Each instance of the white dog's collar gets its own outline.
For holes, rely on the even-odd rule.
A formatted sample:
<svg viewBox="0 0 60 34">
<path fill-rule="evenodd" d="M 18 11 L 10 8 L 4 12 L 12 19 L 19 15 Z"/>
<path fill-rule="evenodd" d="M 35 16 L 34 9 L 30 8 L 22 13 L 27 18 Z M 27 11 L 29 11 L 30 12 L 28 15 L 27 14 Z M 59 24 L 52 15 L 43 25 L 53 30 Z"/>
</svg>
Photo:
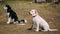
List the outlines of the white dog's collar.
<svg viewBox="0 0 60 34">
<path fill-rule="evenodd" d="M 34 17 L 38 16 L 36 15 L 34 16 L 32 17 Z"/>
</svg>

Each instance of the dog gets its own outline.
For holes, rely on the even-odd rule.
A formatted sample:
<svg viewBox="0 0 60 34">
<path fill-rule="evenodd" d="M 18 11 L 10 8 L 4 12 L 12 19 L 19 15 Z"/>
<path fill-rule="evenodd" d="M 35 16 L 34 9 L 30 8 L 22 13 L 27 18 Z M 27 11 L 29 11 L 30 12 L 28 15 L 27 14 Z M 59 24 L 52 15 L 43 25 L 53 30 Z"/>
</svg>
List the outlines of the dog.
<svg viewBox="0 0 60 34">
<path fill-rule="evenodd" d="M 12 23 L 17 24 L 18 23 L 23 24 L 27 22 L 27 20 L 26 19 L 20 20 L 19 21 L 16 13 L 17 12 L 14 12 L 8 4 L 5 4 L 3 8 L 6 10 L 8 19 L 7 24 L 11 24 Z"/>
<path fill-rule="evenodd" d="M 35 30 L 37 33 L 39 30 L 44 31 L 58 31 L 58 29 L 50 29 L 50 28 L 47 22 L 40 16 L 39 15 L 37 11 L 38 10 L 32 9 L 29 13 L 31 16 L 32 14 L 32 18 L 33 24 L 34 24 L 36 29 Z M 31 30 L 32 26 L 31 28 L 28 30 Z"/>
</svg>

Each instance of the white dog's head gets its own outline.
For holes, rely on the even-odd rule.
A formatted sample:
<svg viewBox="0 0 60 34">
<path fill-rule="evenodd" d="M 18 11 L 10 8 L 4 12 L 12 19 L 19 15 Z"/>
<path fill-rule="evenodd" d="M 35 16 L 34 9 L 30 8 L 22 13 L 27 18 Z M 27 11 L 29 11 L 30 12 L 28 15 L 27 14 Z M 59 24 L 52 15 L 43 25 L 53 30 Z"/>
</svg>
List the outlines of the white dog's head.
<svg viewBox="0 0 60 34">
<path fill-rule="evenodd" d="M 32 16 L 34 16 L 38 15 L 37 10 L 34 9 L 29 12 Z"/>
</svg>

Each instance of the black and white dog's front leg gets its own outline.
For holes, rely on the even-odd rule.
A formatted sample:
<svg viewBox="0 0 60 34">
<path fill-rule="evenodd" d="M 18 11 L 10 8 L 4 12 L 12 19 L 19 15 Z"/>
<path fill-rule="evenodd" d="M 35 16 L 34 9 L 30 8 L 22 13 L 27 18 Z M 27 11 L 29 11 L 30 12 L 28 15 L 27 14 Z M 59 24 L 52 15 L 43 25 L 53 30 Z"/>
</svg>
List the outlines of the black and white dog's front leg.
<svg viewBox="0 0 60 34">
<path fill-rule="evenodd" d="M 9 17 L 7 23 L 8 24 L 10 24 L 11 20 L 12 20 L 11 17 Z"/>
</svg>

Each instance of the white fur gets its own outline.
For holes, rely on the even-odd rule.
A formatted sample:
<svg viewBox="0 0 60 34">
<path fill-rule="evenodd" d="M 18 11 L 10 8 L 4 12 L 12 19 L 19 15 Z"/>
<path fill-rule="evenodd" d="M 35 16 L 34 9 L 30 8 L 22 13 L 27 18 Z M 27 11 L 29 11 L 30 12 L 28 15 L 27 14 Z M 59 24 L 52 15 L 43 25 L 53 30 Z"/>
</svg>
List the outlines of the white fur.
<svg viewBox="0 0 60 34">
<path fill-rule="evenodd" d="M 8 24 L 10 24 L 11 20 L 11 17 L 9 17 L 7 23 Z"/>
<path fill-rule="evenodd" d="M 50 29 L 48 23 L 40 16 L 39 15 L 37 11 L 37 10 L 34 9 L 30 11 L 31 16 L 32 14 L 33 19 L 32 19 L 36 26 L 36 30 L 34 30 L 38 32 L 39 31 L 39 27 L 43 27 L 45 29 L 40 31 L 57 31 L 57 29 Z M 34 16 L 35 16 L 35 17 L 34 18 Z"/>
<path fill-rule="evenodd" d="M 27 22 L 27 21 L 28 20 L 24 19 L 25 20 L 25 24 L 23 24 L 21 21 L 20 23 L 22 24 L 15 24 L 18 25 L 25 25 Z"/>
<path fill-rule="evenodd" d="M 17 24 L 18 22 L 17 20 L 15 23 L 13 18 L 12 20 L 11 17 L 8 17 L 8 19 L 7 24 L 11 24 L 9 23 L 14 22 L 14 24 Z"/>
<path fill-rule="evenodd" d="M 8 8 L 4 6 L 4 9 L 8 9 Z"/>
<path fill-rule="evenodd" d="M 24 18 L 25 22 L 26 24 L 27 22 L 26 18 L 25 20 Z"/>
<path fill-rule="evenodd" d="M 11 13 L 7 13 L 7 16 L 11 15 L 9 14 Z"/>
</svg>

